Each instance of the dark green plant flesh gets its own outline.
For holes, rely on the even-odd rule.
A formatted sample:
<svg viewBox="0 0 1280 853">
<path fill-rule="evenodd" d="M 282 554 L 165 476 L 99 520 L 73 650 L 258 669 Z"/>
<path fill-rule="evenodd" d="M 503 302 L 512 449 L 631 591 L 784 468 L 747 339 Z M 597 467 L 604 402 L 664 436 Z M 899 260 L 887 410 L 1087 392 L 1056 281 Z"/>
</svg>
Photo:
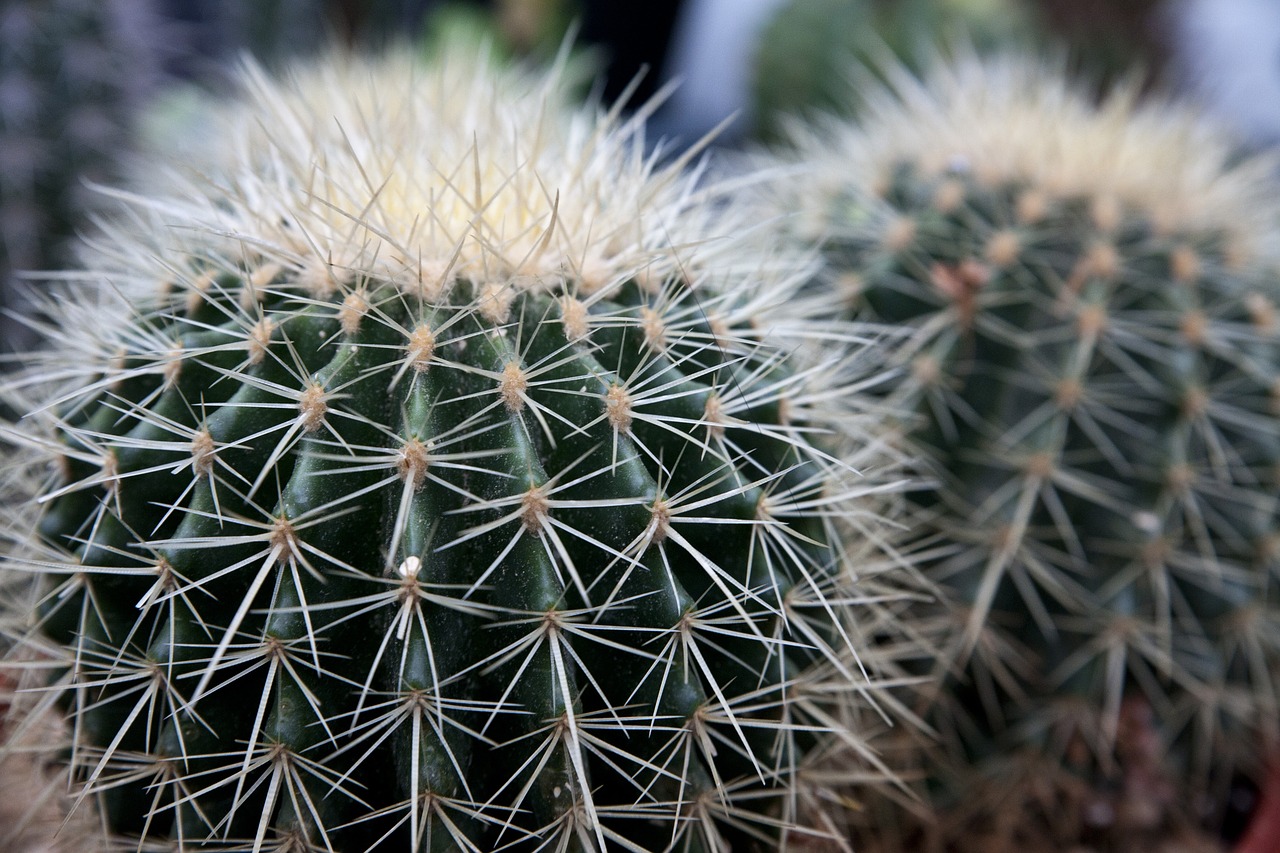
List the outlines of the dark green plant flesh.
<svg viewBox="0 0 1280 853">
<path fill-rule="evenodd" d="M 805 380 L 735 315 L 733 300 L 696 293 L 677 281 L 650 292 L 631 282 L 608 294 L 483 289 L 462 281 L 434 300 L 373 280 L 309 290 L 280 268 L 221 263 L 185 275 L 184 286 L 114 334 L 121 351 L 95 382 L 52 405 L 65 471 L 48 493 L 35 568 L 53 577 L 41 611 L 41 631 L 70 650 L 66 696 L 79 740 L 75 761 L 115 832 L 136 842 L 216 849 L 724 849 L 772 848 L 805 832 L 805 758 L 866 684 L 854 655 L 848 572 L 829 530 L 843 472 L 805 438 L 802 406 L 788 401 Z"/>
<path fill-rule="evenodd" d="M 1206 228 L 1161 226 L 1162 210 L 1138 210 L 1110 198 L 1058 196 L 1027 182 L 982 179 L 961 167 L 930 173 L 905 163 L 893 171 L 873 209 L 854 201 L 834 219 L 859 224 L 830 251 L 861 314 L 908 329 L 910 341 L 900 352 L 904 377 L 887 392 L 914 414 L 910 435 L 940 481 L 918 499 L 937 546 L 925 572 L 953 597 L 954 643 L 964 671 L 948 690 L 942 727 L 956 735 L 971 761 L 1030 748 L 1092 778 L 1116 778 L 1116 738 L 1124 704 L 1135 700 L 1151 709 L 1155 729 L 1172 747 L 1169 756 L 1187 781 L 1257 766 L 1258 743 L 1275 734 L 1280 631 L 1277 571 L 1280 567 L 1280 330 L 1276 274 L 1242 253 L 1230 234 Z"/>
</svg>

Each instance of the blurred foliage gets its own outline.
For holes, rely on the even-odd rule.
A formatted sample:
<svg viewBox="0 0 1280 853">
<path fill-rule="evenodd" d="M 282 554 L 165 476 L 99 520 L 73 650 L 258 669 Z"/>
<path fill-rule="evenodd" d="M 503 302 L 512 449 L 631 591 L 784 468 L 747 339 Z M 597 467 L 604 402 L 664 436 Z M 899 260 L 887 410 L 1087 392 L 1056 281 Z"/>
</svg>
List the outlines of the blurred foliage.
<svg viewBox="0 0 1280 853">
<path fill-rule="evenodd" d="M 70 237 L 88 227 L 90 213 L 99 197 L 89 185 L 117 179 L 131 142 L 134 120 L 144 97 L 156 82 L 163 34 L 147 0 L 8 0 L 0 6 L 0 307 L 11 308 L 19 302 L 17 278 L 22 272 L 55 269 L 70 261 Z M 5 348 L 19 348 L 30 336 L 25 329 L 6 319 L 0 322 Z"/>
<path fill-rule="evenodd" d="M 1102 90 L 1116 82 L 1136 75 L 1148 85 L 1160 82 L 1168 46 L 1160 22 L 1161 7 L 1168 5 L 1164 0 L 1025 0 L 1035 13 L 1039 27 L 1067 49 L 1075 71 Z"/>
<path fill-rule="evenodd" d="M 556 50 L 581 16 L 584 9 L 580 0 L 496 0 L 496 25 L 504 40 L 516 53 L 540 55 Z"/>
<path fill-rule="evenodd" d="M 1135 78 L 1147 86 L 1166 84 L 1161 76 L 1168 47 L 1161 22 L 1162 0 L 787 0 L 762 35 L 756 57 L 755 104 L 759 136 L 767 140 L 776 139 L 784 115 L 807 115 L 817 111 L 856 112 L 850 101 L 852 67 L 874 72 L 898 61 L 917 72 L 926 60 L 957 41 L 982 52 L 1015 46 L 1064 54 L 1072 73 L 1102 92 L 1121 80 Z"/>
<path fill-rule="evenodd" d="M 765 139 L 776 139 L 787 115 L 804 115 L 819 111 L 850 112 L 851 75 L 856 67 L 871 71 L 899 62 L 916 71 L 944 45 L 959 39 L 983 51 L 1031 41 L 1036 35 L 1032 14 L 1017 0 L 788 0 L 762 33 L 755 58 L 754 103 L 758 134 Z"/>
</svg>

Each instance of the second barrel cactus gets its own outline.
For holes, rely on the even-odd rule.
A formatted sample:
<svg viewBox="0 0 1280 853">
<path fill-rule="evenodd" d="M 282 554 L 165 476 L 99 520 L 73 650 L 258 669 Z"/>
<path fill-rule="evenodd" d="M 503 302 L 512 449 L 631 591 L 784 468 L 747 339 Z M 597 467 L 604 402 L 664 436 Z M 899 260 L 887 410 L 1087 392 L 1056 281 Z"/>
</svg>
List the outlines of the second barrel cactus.
<svg viewBox="0 0 1280 853">
<path fill-rule="evenodd" d="M 11 404 L 31 414 L 5 429 L 15 468 L 45 506 L 36 531 L 18 535 L 11 569 L 43 580 L 43 597 L 21 646 L 49 661 L 48 698 L 71 715 L 73 773 L 113 834 L 132 849 L 341 850 L 722 850 L 839 838 L 841 785 L 881 773 L 861 728 L 874 709 L 887 621 L 874 586 L 884 532 L 876 510 L 881 450 L 861 436 L 851 331 L 768 311 L 792 300 L 806 267 L 725 212 L 676 165 L 656 169 L 634 123 L 569 110 L 562 84 L 454 54 L 428 66 L 397 53 L 376 62 L 337 60 L 279 82 L 251 73 L 246 100 L 211 131 L 225 141 L 205 180 L 175 183 L 165 199 L 132 199 L 131 216 L 100 240 L 82 284 L 51 299 L 43 325 L 53 345 L 6 387 Z"/>
<path fill-rule="evenodd" d="M 903 414 L 903 428 L 936 477 L 936 487 L 919 494 L 924 571 L 941 591 L 952 636 L 940 667 L 954 674 L 930 711 L 960 760 L 950 768 L 964 795 L 939 799 L 971 814 L 963 830 L 1018 846 L 1074 842 L 1103 808 L 1102 823 L 1129 819 L 1118 805 L 1143 763 L 1187 784 L 1175 793 L 1146 790 L 1147 821 L 1202 817 L 1182 805 L 1256 767 L 1276 739 L 1280 695 L 1280 278 L 1271 244 L 1278 219 L 1266 165 L 1235 162 L 1228 142 L 1177 109 L 1136 106 L 1122 93 L 1097 106 L 1053 70 L 1022 59 L 969 59 L 917 80 L 904 73 L 870 102 L 859 126 L 835 125 L 799 140 L 801 180 L 792 174 L 773 201 L 809 239 L 825 240 L 830 268 L 822 298 L 842 300 L 848 313 L 898 328 L 897 377 L 882 392 Z"/>
</svg>

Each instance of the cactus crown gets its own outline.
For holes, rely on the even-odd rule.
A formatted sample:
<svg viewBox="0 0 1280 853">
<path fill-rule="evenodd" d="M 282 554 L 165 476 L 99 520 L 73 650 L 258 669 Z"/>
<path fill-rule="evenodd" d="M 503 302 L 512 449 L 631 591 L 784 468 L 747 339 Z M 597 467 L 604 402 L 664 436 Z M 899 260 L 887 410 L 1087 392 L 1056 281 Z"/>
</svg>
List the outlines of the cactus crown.
<svg viewBox="0 0 1280 853">
<path fill-rule="evenodd" d="M 807 175 L 780 188 L 778 208 L 803 211 L 796 227 L 826 236 L 831 278 L 854 313 L 902 328 L 898 379 L 884 386 L 939 484 L 920 496 L 925 572 L 951 599 L 952 649 L 942 662 L 964 672 L 934 708 L 939 728 L 955 736 L 957 752 L 997 778 L 991 800 L 974 795 L 972 775 L 963 776 L 964 802 L 1000 813 L 990 821 L 1024 830 L 1035 809 L 1010 801 L 1011 777 L 990 770 L 998 763 L 1048 762 L 1063 791 L 1085 778 L 1120 789 L 1135 747 L 1121 742 L 1126 720 L 1143 718 L 1164 744 L 1179 777 L 1195 784 L 1251 766 L 1277 734 L 1275 674 L 1280 663 L 1279 504 L 1280 331 L 1273 236 L 1278 214 L 1266 163 L 1233 161 L 1229 142 L 1176 108 L 1135 106 L 1128 92 L 1096 105 L 1034 61 L 1007 59 L 960 62 L 920 81 L 903 75 L 876 98 L 860 126 L 835 126 L 799 140 Z"/>
<path fill-rule="evenodd" d="M 1031 60 L 1017 53 L 980 57 L 959 50 L 952 60 L 934 59 L 927 74 L 918 77 L 903 69 L 886 71 L 887 84 L 858 93 L 865 105 L 856 123 L 831 118 L 816 131 L 797 127 L 790 140 L 806 166 L 805 195 L 817 191 L 822 195 L 801 209 L 811 212 L 856 187 L 860 194 L 884 193 L 893 172 L 904 163 L 932 176 L 959 170 L 988 185 L 1003 182 L 1029 186 L 1055 198 L 1091 199 L 1145 212 L 1161 230 L 1192 229 L 1227 232 L 1255 244 L 1274 234 L 1275 205 L 1266 196 L 1270 163 L 1264 158 L 1241 161 L 1232 140 L 1184 107 L 1140 100 L 1135 88 L 1117 87 L 1101 103 L 1071 83 L 1060 63 Z M 848 227 L 837 217 L 813 220 L 821 229 L 814 237 Z M 1240 210 L 1256 211 L 1258 216 L 1240 217 Z"/>
<path fill-rule="evenodd" d="M 880 465 L 882 450 L 859 434 L 858 357 L 849 335 L 781 311 L 807 270 L 722 209 L 676 164 L 657 168 L 634 123 L 565 109 L 562 82 L 451 53 L 428 67 L 396 52 L 378 61 L 337 60 L 277 82 L 251 70 L 247 99 L 213 129 L 229 142 L 202 180 L 175 178 L 168 198 L 132 200 L 132 217 L 105 234 L 81 293 L 48 304 L 51 348 L 7 388 L 33 414 L 5 431 L 26 473 L 40 455 L 58 463 L 52 476 L 31 484 L 46 507 L 36 535 L 19 537 L 16 570 L 48 578 L 26 646 L 51 656 L 51 697 L 71 707 L 74 767 L 111 827 L 130 843 L 280 849 L 691 849 L 836 835 L 831 793 L 849 779 L 881 772 L 860 730 L 875 701 L 882 654 L 869 643 L 891 624 L 869 580 L 882 560 L 875 481 L 853 473 Z"/>
</svg>

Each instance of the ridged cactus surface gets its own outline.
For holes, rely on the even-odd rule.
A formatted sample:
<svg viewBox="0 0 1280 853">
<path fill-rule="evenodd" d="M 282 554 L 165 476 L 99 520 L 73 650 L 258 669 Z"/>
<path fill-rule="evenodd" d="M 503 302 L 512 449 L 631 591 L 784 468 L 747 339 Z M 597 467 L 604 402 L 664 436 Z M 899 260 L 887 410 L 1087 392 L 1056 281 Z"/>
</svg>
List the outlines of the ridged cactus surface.
<svg viewBox="0 0 1280 853">
<path fill-rule="evenodd" d="M 113 837 L 131 849 L 340 850 L 769 850 L 839 838 L 842 785 L 882 775 L 861 727 L 880 724 L 875 702 L 889 623 L 873 583 L 884 558 L 876 472 L 884 452 L 860 433 L 856 334 L 784 311 L 807 269 L 717 203 L 679 163 L 655 169 L 635 124 L 568 110 L 560 78 L 510 72 L 457 52 L 428 65 L 396 52 L 375 62 L 335 59 L 277 82 L 251 71 L 244 100 L 208 130 L 227 145 L 208 182 L 174 178 L 168 198 L 132 200 L 131 213 L 99 241 L 85 280 L 51 296 L 43 323 L 51 343 L 6 390 L 30 415 L 5 430 L 15 466 L 45 507 L 36 531 L 19 538 L 10 569 L 42 580 L 42 597 L 22 649 L 48 657 L 47 704 L 70 712 L 73 771 Z"/>
<path fill-rule="evenodd" d="M 917 68 L 941 46 L 962 38 L 985 50 L 1028 42 L 1037 34 L 1027 7 L 1018 0 L 791 0 L 781 4 L 754 46 L 752 61 L 752 86 L 757 134 L 772 141 L 784 137 L 787 121 L 824 112 L 853 115 L 859 107 L 850 85 L 856 62 L 874 71 L 896 60 Z"/>
<path fill-rule="evenodd" d="M 1103 809 L 1117 822 L 1133 817 L 1107 798 L 1128 796 L 1136 773 L 1171 774 L 1139 795 L 1144 821 L 1200 820 L 1192 793 L 1255 769 L 1276 739 L 1280 653 L 1280 282 L 1274 252 L 1276 209 L 1265 165 L 1234 162 L 1229 143 L 1175 108 L 1137 107 L 1122 92 L 1098 106 L 1032 61 L 967 59 L 919 81 L 904 74 L 875 98 L 859 126 L 833 126 L 798 141 L 805 179 L 790 178 L 774 200 L 810 238 L 825 239 L 830 267 L 822 298 L 843 300 L 849 313 L 898 328 L 898 377 L 882 386 L 887 402 L 901 409 L 908 440 L 931 467 L 937 486 L 919 493 L 922 567 L 950 607 L 931 616 L 951 634 L 939 666 L 954 673 L 933 705 L 933 719 L 962 761 L 942 773 L 960 786 L 938 800 L 978 815 L 988 845 L 1065 843 Z"/>
</svg>

